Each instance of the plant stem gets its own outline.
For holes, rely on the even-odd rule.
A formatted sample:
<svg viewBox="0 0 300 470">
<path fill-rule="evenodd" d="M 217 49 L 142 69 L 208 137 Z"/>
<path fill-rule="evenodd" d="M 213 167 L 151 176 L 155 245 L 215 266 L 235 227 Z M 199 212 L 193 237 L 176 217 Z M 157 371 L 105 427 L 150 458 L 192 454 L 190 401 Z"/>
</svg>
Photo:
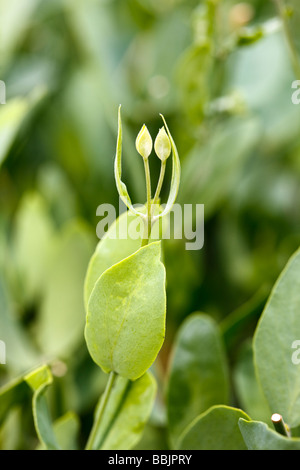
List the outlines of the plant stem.
<svg viewBox="0 0 300 470">
<path fill-rule="evenodd" d="M 144 246 L 148 244 L 151 232 L 152 217 L 151 212 L 151 181 L 149 163 L 148 158 L 144 159 L 144 164 L 146 181 L 147 201 L 147 216 L 145 224 L 145 230 L 142 242 L 142 246 Z"/>
<path fill-rule="evenodd" d="M 280 434 L 286 437 L 290 437 L 290 435 L 286 426 L 281 415 L 277 413 L 274 413 L 271 418 L 273 424 L 276 431 Z"/>
<path fill-rule="evenodd" d="M 111 405 L 113 406 L 110 409 L 110 419 L 106 427 L 101 433 L 99 440 L 97 443 L 98 448 L 101 449 L 102 446 L 105 441 L 106 437 L 109 435 L 110 431 L 113 427 L 118 417 L 122 411 L 123 406 L 125 402 L 131 387 L 132 383 L 129 379 L 126 379 L 125 385 L 122 392 L 121 396 L 120 396 L 118 401 L 114 401 Z"/>
<path fill-rule="evenodd" d="M 157 187 L 153 201 L 153 204 L 156 204 L 158 201 L 160 194 L 164 178 L 165 174 L 166 166 L 166 160 L 162 161 L 161 162 L 161 166 L 159 178 Z"/>
<path fill-rule="evenodd" d="M 109 376 L 109 377 L 103 396 L 101 401 L 99 410 L 97 410 L 97 412 L 93 426 L 86 446 L 86 450 L 93 450 L 93 446 L 95 443 L 97 436 L 98 430 L 100 426 L 102 418 L 109 400 L 110 394 L 116 378 L 117 374 L 116 373 L 112 371 Z"/>
<path fill-rule="evenodd" d="M 291 33 L 290 28 L 288 23 L 287 14 L 283 0 L 274 0 L 277 6 L 282 22 L 285 36 L 290 53 L 292 64 L 296 78 L 300 78 L 300 63 L 298 53 Z"/>
</svg>

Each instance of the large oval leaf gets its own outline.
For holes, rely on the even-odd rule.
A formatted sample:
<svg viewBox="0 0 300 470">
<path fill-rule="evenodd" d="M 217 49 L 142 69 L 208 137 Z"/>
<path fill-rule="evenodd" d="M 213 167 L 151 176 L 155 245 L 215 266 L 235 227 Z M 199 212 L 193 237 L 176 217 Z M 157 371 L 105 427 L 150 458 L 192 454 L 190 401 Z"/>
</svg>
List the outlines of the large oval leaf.
<svg viewBox="0 0 300 470">
<path fill-rule="evenodd" d="M 207 315 L 198 313 L 190 316 L 185 320 L 179 331 L 175 342 L 167 393 L 169 433 L 172 443 L 176 447 L 176 441 L 188 424 L 198 415 L 214 405 L 221 404 L 227 404 L 229 392 L 229 383 L 227 362 L 223 345 L 218 327 L 213 319 Z"/>
<path fill-rule="evenodd" d="M 141 248 L 135 253 L 109 268 L 101 275 L 94 288 L 89 300 L 85 334 L 88 349 L 94 361 L 106 372 L 113 371 L 129 379 L 134 380 L 144 374 L 154 361 L 163 343 L 165 332 L 166 296 L 165 291 L 165 269 L 160 259 L 161 255 L 161 242 L 156 242 Z"/>
<path fill-rule="evenodd" d="M 254 338 L 254 355 L 257 372 L 262 388 L 270 407 L 271 413 L 278 413 L 282 415 L 285 422 L 291 427 L 295 427 L 300 424 L 300 365 L 294 364 L 292 360 L 293 351 L 292 346 L 295 340 L 300 340 L 300 250 L 298 250 L 290 260 L 275 285 L 257 327 Z"/>
<path fill-rule="evenodd" d="M 94 287 L 101 274 L 107 269 L 133 253 L 139 249 L 141 245 L 141 237 L 136 239 L 130 237 L 128 232 L 131 223 L 140 218 L 138 216 L 134 215 L 127 211 L 114 221 L 110 226 L 104 237 L 99 242 L 89 264 L 85 280 L 84 291 L 84 297 L 86 310 L 88 304 L 89 298 Z"/>
<path fill-rule="evenodd" d="M 247 450 L 247 449 L 240 431 L 238 424 L 240 418 L 251 420 L 242 410 L 225 406 L 214 406 L 194 420 L 183 434 L 180 445 L 180 450 Z"/>
</svg>

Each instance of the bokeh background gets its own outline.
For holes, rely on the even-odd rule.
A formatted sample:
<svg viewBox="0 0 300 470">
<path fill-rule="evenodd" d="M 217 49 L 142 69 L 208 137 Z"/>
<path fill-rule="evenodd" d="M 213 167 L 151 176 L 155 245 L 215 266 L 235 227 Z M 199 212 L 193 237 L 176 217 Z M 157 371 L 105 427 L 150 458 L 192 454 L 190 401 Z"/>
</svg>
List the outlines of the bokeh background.
<svg viewBox="0 0 300 470">
<path fill-rule="evenodd" d="M 123 157 L 124 178 L 135 203 L 146 201 L 143 166 L 134 144 L 137 133 L 145 122 L 154 138 L 161 124 L 159 113 L 164 114 L 178 149 L 182 166 L 182 175 L 178 203 L 205 204 L 205 244 L 200 251 L 187 251 L 182 240 L 164 240 L 168 303 L 166 341 L 154 367 L 159 383 L 159 399 L 140 446 L 153 449 L 166 448 L 165 431 L 164 386 L 173 339 L 180 324 L 191 312 L 200 311 L 213 316 L 222 329 L 229 358 L 233 367 L 246 340 L 251 337 L 271 288 L 291 254 L 299 247 L 300 210 L 300 107 L 292 103 L 292 82 L 298 78 L 297 52 L 300 41 L 300 14 L 297 0 L 289 0 L 288 37 L 282 25 L 276 2 L 253 0 L 242 3 L 231 0 L 50 0 L 0 0 L 0 79 L 6 83 L 6 105 L 0 105 L 0 338 L 7 344 L 7 364 L 0 366 L 0 385 L 46 360 L 51 360 L 56 380 L 50 398 L 54 419 L 71 408 L 81 417 L 81 440 L 86 438 L 95 404 L 106 380 L 88 355 L 83 336 L 85 317 L 83 302 L 83 283 L 88 261 L 96 246 L 97 207 L 103 203 L 119 204 L 114 180 L 113 165 L 117 131 L 117 109 L 121 103 L 124 130 Z M 37 444 L 29 408 L 12 408 L 7 421 L 0 429 L 0 448 L 32 448 Z M 152 157 L 150 162 L 154 183 L 159 171 L 158 158 Z M 163 189 L 163 201 L 168 189 L 166 184 Z"/>
</svg>

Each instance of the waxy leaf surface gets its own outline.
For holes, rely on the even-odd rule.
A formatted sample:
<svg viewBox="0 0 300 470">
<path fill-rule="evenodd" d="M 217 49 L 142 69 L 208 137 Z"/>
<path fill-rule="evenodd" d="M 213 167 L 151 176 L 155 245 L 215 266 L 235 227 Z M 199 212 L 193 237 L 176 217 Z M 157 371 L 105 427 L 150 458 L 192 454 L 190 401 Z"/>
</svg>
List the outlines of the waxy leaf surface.
<svg viewBox="0 0 300 470">
<path fill-rule="evenodd" d="M 293 347 L 295 341 L 300 340 L 300 249 L 291 258 L 280 276 L 273 289 L 257 327 L 254 338 L 254 355 L 257 373 L 258 377 L 272 413 L 278 413 L 282 415 L 285 422 L 291 427 L 295 427 L 300 424 L 300 364 L 293 360 L 293 355 L 296 351 Z"/>
<path fill-rule="evenodd" d="M 85 335 L 88 348 L 93 359 L 106 373 L 113 371 L 126 378 L 134 380 L 144 374 L 154 361 L 164 341 L 165 329 L 166 298 L 165 287 L 165 269 L 161 261 L 161 242 L 154 242 L 140 249 L 132 255 L 126 258 L 105 271 L 98 280 L 93 290 L 89 300 Z"/>
</svg>

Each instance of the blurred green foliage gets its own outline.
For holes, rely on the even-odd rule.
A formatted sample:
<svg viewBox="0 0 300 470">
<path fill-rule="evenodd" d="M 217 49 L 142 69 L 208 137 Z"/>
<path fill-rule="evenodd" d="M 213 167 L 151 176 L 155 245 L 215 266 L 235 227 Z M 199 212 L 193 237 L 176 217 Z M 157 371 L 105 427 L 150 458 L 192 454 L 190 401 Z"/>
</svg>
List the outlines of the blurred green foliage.
<svg viewBox="0 0 300 470">
<path fill-rule="evenodd" d="M 167 337 L 154 369 L 159 385 L 158 399 L 140 448 L 167 448 L 164 390 L 170 350 L 177 328 L 192 311 L 205 312 L 220 324 L 230 361 L 237 369 L 236 381 L 242 388 L 245 366 L 239 361 L 247 340 L 251 337 L 271 287 L 290 256 L 299 247 L 300 209 L 300 165 L 299 108 L 291 102 L 291 83 L 297 78 L 274 2 L 250 0 L 245 5 L 233 0 L 142 0 L 50 0 L 0 0 L 0 79 L 6 83 L 6 105 L 0 105 L 0 337 L 7 345 L 7 364 L 0 366 L 0 385 L 46 361 L 50 362 L 55 380 L 49 394 L 53 419 L 58 418 L 72 409 L 81 419 L 80 439 L 85 440 L 91 423 L 93 410 L 106 379 L 88 355 L 83 336 L 84 321 L 83 284 L 88 262 L 96 245 L 97 207 L 103 203 L 119 204 L 114 181 L 113 163 L 117 130 L 117 108 L 122 103 L 123 123 L 124 180 L 137 203 L 145 202 L 143 167 L 134 146 L 137 133 L 143 122 L 156 133 L 161 124 L 159 112 L 165 116 L 179 151 L 182 167 L 182 177 L 178 203 L 205 204 L 205 244 L 201 251 L 185 251 L 185 240 L 164 240 L 164 254 L 168 283 Z M 23 404 L 10 407 L 8 419 L 0 430 L 0 448 L 34 448 L 37 443 L 30 412 Z M 296 48 L 300 47 L 299 4 L 292 0 L 291 34 Z M 158 162 L 152 161 L 153 171 L 158 177 Z"/>
</svg>

